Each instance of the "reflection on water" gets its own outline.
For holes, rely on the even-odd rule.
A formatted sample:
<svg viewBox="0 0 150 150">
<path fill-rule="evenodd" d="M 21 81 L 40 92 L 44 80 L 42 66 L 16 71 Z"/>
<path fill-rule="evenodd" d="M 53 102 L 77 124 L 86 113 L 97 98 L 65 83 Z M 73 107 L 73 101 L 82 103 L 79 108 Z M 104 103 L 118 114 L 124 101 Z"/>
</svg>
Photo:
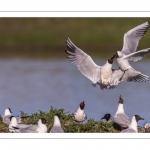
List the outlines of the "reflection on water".
<svg viewBox="0 0 150 150">
<path fill-rule="evenodd" d="M 91 84 L 91 81 L 86 78 L 79 72 L 75 66 L 71 64 L 68 60 L 38 60 L 16 59 L 6 59 L 4 60 L 0 60 L 0 114 L 3 114 L 5 108 L 10 107 L 12 110 L 14 115 L 20 115 L 20 110 L 30 114 L 34 113 L 39 111 L 37 110 L 49 111 L 51 105 L 55 108 L 63 108 L 67 111 L 74 112 L 78 107 L 80 102 L 84 100 L 85 102 L 85 110 L 89 119 L 92 118 L 99 120 L 106 113 L 110 113 L 114 115 L 117 108 L 119 97 L 121 95 L 125 102 L 124 106 L 126 114 L 131 117 L 136 114 L 140 115 L 142 117 L 146 120 L 150 121 L 150 82 L 142 83 L 123 83 L 119 85 L 116 89 L 110 90 L 102 90 L 94 88 Z M 140 71 L 145 74 L 150 76 L 150 69 L 149 71 L 150 61 L 140 61 L 136 63 L 132 63 L 135 69 Z M 96 63 L 102 65 L 106 62 L 97 60 Z M 140 121 L 138 125 L 143 125 L 144 121 Z M 113 66 L 117 66 L 116 64 Z"/>
</svg>

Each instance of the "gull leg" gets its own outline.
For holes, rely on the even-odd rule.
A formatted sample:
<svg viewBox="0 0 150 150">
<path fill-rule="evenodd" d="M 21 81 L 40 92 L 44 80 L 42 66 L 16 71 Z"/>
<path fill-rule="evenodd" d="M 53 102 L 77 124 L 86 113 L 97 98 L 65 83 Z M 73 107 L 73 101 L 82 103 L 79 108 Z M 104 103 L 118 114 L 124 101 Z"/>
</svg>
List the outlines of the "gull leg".
<svg viewBox="0 0 150 150">
<path fill-rule="evenodd" d="M 125 70 L 123 74 L 120 78 L 119 81 L 121 81 L 125 73 L 125 72 L 129 69 Z"/>
</svg>

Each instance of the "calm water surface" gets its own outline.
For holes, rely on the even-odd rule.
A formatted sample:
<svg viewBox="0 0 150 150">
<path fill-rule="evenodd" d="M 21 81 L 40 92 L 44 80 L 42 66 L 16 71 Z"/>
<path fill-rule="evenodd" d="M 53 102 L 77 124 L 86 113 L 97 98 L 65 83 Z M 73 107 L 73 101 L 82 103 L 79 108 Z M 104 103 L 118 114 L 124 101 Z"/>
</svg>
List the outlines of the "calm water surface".
<svg viewBox="0 0 150 150">
<path fill-rule="evenodd" d="M 0 62 L 0 114 L 3 115 L 5 108 L 11 107 L 14 115 L 20 115 L 20 111 L 30 114 L 37 112 L 40 110 L 44 111 L 48 111 L 52 105 L 55 108 L 63 108 L 71 113 L 75 111 L 78 107 L 81 101 L 85 101 L 85 110 L 89 119 L 92 118 L 98 121 L 106 113 L 110 113 L 113 115 L 115 114 L 118 104 L 120 94 L 124 100 L 124 107 L 126 114 L 130 117 L 137 114 L 144 118 L 145 121 L 139 121 L 139 125 L 143 125 L 146 120 L 147 121 L 150 121 L 150 82 L 138 83 L 123 83 L 119 85 L 116 89 L 110 90 L 102 90 L 95 88 L 91 85 L 91 81 L 86 78 L 79 72 L 75 66 L 71 64 L 68 60 L 39 60 L 17 59 L 1 59 Z M 150 61 L 143 61 L 143 60 L 136 63 L 132 63 L 132 66 L 136 69 L 149 76 L 150 76 Z M 93 60 L 99 65 L 103 65 L 105 62 L 105 60 Z M 115 62 L 114 67 L 119 68 Z"/>
</svg>

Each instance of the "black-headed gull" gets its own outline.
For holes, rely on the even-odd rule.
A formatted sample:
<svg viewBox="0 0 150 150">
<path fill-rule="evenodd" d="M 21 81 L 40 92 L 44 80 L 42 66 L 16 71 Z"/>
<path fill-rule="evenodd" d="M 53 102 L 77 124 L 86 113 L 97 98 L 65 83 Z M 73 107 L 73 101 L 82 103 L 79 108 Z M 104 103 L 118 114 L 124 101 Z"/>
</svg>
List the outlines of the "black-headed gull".
<svg viewBox="0 0 150 150">
<path fill-rule="evenodd" d="M 138 115 L 134 115 L 132 118 L 131 123 L 127 129 L 121 131 L 120 133 L 138 133 L 137 125 L 139 120 L 145 120 Z"/>
<path fill-rule="evenodd" d="M 19 124 L 17 121 L 16 117 L 15 116 L 11 116 L 10 119 L 9 128 L 9 132 L 16 132 L 13 127 L 24 128 L 31 126 L 32 125 L 23 124 Z"/>
<path fill-rule="evenodd" d="M 131 122 L 129 117 L 125 114 L 123 104 L 123 99 L 121 97 L 121 95 L 120 95 L 118 107 L 116 113 L 113 118 L 113 121 L 121 126 L 122 130 L 124 128 L 130 127 L 129 126 Z"/>
<path fill-rule="evenodd" d="M 150 48 L 145 49 L 138 51 L 136 51 L 137 47 L 139 43 L 139 40 L 145 35 L 149 28 L 149 22 L 146 22 L 142 24 L 138 26 L 137 26 L 130 30 L 126 33 L 124 35 L 124 42 L 123 47 L 121 51 L 117 51 L 116 54 L 116 60 L 119 66 L 119 70 L 120 71 L 116 72 L 118 76 L 119 80 L 119 81 L 132 82 L 145 82 L 149 80 L 149 76 L 145 75 L 138 71 L 133 68 L 132 67 L 129 63 L 129 61 L 131 62 L 135 62 L 140 60 L 150 52 Z M 121 74 L 121 78 L 120 76 Z"/>
<path fill-rule="evenodd" d="M 12 112 L 10 108 L 6 108 L 4 112 L 4 115 L 2 117 L 2 122 L 5 124 L 9 124 L 10 122 L 10 117 L 12 116 Z M 21 122 L 23 118 L 31 117 L 29 116 L 21 117 L 15 116 L 17 120 L 18 123 L 22 123 Z"/>
<path fill-rule="evenodd" d="M 82 102 L 81 102 L 77 110 L 74 114 L 74 119 L 73 120 L 77 122 L 82 122 L 83 123 L 87 118 L 87 116 L 84 110 L 85 105 L 84 101 Z"/>
<path fill-rule="evenodd" d="M 38 124 L 36 125 L 31 125 L 27 127 L 23 128 L 22 126 L 22 128 L 19 126 L 12 126 L 12 127 L 15 131 L 17 133 L 47 133 L 47 126 L 46 125 L 47 121 L 43 118 L 42 118 L 38 120 Z"/>
<path fill-rule="evenodd" d="M 64 133 L 64 131 L 61 126 L 60 119 L 59 120 L 60 116 L 61 115 L 57 114 L 54 116 L 54 122 L 53 126 L 50 131 L 50 133 Z"/>
<path fill-rule="evenodd" d="M 73 64 L 77 66 L 78 70 L 86 77 L 94 83 L 92 85 L 95 87 L 103 89 L 111 89 L 115 88 L 115 85 L 118 85 L 118 81 L 117 79 L 115 83 L 114 81 L 114 77 L 112 80 L 111 77 L 112 75 L 115 71 L 112 70 L 112 64 L 115 57 L 115 55 L 109 59 L 107 61 L 103 66 L 99 66 L 95 64 L 91 57 L 84 52 L 82 50 L 72 43 L 72 41 L 68 38 L 66 42 L 67 48 L 67 50 L 65 51 L 68 55 L 67 57 Z"/>
<path fill-rule="evenodd" d="M 114 121 L 113 120 L 113 119 L 110 113 L 108 113 L 104 115 L 101 119 L 101 120 L 104 119 L 108 122 Z"/>
</svg>

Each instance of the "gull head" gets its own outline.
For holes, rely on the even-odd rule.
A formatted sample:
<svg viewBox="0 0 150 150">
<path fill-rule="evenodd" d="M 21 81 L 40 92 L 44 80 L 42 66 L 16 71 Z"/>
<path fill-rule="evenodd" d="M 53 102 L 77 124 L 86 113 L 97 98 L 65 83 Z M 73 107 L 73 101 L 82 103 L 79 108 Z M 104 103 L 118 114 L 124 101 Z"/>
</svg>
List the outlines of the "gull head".
<svg viewBox="0 0 150 150">
<path fill-rule="evenodd" d="M 135 120 L 138 122 L 140 120 L 144 120 L 144 118 L 142 118 L 138 115 L 133 115 L 135 116 Z"/>
<path fill-rule="evenodd" d="M 119 101 L 118 103 L 120 104 L 123 104 L 124 102 L 120 94 Z"/>
<path fill-rule="evenodd" d="M 116 54 L 114 54 L 109 60 L 108 58 L 108 63 L 111 64 L 112 64 L 114 59 L 116 56 Z"/>
<path fill-rule="evenodd" d="M 46 119 L 42 118 L 38 121 L 38 124 L 42 124 L 40 123 L 45 124 L 47 123 Z"/>
<path fill-rule="evenodd" d="M 80 109 L 83 110 L 85 106 L 85 105 L 84 101 L 80 103 Z"/>
<path fill-rule="evenodd" d="M 108 113 L 109 114 L 105 114 L 104 117 L 100 118 L 102 119 L 100 120 L 105 119 L 108 121 L 110 119 L 111 115 Z"/>
</svg>

